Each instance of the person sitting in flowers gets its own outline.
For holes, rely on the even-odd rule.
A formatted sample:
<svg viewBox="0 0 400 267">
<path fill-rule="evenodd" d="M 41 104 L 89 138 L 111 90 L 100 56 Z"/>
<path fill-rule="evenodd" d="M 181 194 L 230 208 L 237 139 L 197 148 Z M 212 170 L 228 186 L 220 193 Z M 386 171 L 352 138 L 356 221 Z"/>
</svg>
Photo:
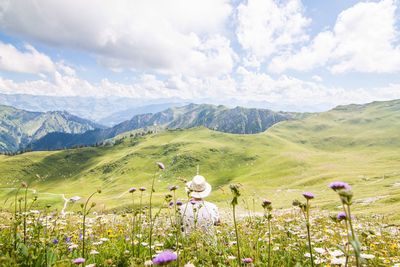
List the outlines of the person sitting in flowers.
<svg viewBox="0 0 400 267">
<path fill-rule="evenodd" d="M 211 193 L 212 189 L 211 185 L 207 183 L 204 177 L 198 174 L 193 177 L 192 181 L 186 183 L 186 190 L 191 198 L 189 202 L 181 206 L 180 211 L 182 218 L 182 222 L 183 230 L 187 233 L 194 229 L 201 229 L 208 232 L 212 230 L 214 225 L 218 225 L 220 221 L 218 209 L 216 205 L 210 202 L 203 200 Z"/>
</svg>

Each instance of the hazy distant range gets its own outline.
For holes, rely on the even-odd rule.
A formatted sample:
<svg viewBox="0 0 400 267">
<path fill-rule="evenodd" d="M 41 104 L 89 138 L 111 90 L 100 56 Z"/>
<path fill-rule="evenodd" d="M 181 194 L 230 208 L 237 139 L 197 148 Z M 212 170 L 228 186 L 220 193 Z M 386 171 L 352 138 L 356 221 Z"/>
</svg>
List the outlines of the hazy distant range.
<svg viewBox="0 0 400 267">
<path fill-rule="evenodd" d="M 64 96 L 57 97 L 53 96 L 43 96 L 24 94 L 4 94 L 0 93 L 0 104 L 5 105 L 12 106 L 23 110 L 44 112 L 49 111 L 66 111 L 79 117 L 91 120 L 105 126 L 113 126 L 117 124 L 130 119 L 135 115 L 149 113 L 155 113 L 171 107 L 178 107 L 183 106 L 189 103 L 195 103 L 199 104 L 204 103 L 215 104 L 217 105 L 222 104 L 230 107 L 241 106 L 255 108 L 261 108 L 279 111 L 294 111 L 298 112 L 313 111 L 324 111 L 333 107 L 328 104 L 324 104 L 317 106 L 308 107 L 304 106 L 289 106 L 278 103 L 271 103 L 267 101 L 244 101 L 233 99 L 218 99 L 218 101 L 211 99 L 198 99 L 186 100 L 175 98 L 148 100 L 116 97 L 98 98 L 94 97 Z"/>
<path fill-rule="evenodd" d="M 145 101 L 131 98 L 111 97 L 103 98 L 70 96 L 70 97 L 41 96 L 24 94 L 0 94 L 0 104 L 10 106 L 24 110 L 45 112 L 48 111 L 66 111 L 77 116 L 91 120 L 106 126 L 112 126 L 126 120 L 131 119 L 134 115 L 148 113 L 155 113 L 166 109 L 170 107 L 181 106 L 188 104 L 183 101 L 178 99 L 161 99 L 149 101 Z"/>
</svg>

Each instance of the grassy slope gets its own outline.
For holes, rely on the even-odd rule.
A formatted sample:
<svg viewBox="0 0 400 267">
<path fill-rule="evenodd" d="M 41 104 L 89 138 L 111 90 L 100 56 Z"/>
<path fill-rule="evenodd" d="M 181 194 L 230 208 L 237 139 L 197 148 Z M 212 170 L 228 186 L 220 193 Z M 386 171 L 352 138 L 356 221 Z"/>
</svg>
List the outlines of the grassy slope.
<svg viewBox="0 0 400 267">
<path fill-rule="evenodd" d="M 242 184 L 243 201 L 242 206 L 252 206 L 253 198 L 257 205 L 263 197 L 273 201 L 275 208 L 288 208 L 294 198 L 300 198 L 303 191 L 313 191 L 316 195 L 315 206 L 335 209 L 339 202 L 336 195 L 326 185 L 333 180 L 343 180 L 353 184 L 356 200 L 365 200 L 379 196 L 383 198 L 366 205 L 359 202 L 355 207 L 360 212 L 377 212 L 386 214 L 394 219 L 400 219 L 400 186 L 392 186 L 400 181 L 400 101 L 371 103 L 368 107 L 352 106 L 341 107 L 329 112 L 313 115 L 298 121 L 291 121 L 279 123 L 264 133 L 253 135 L 235 135 L 216 132 L 203 128 L 198 128 L 182 131 L 171 131 L 143 137 L 137 140 L 128 138 L 121 144 L 113 147 L 87 148 L 54 152 L 35 152 L 12 157 L 0 156 L 0 187 L 11 187 L 27 179 L 39 193 L 65 193 L 68 198 L 75 195 L 86 196 L 100 186 L 104 192 L 96 198 L 99 207 L 107 208 L 130 204 L 130 196 L 125 193 L 131 186 L 148 186 L 155 170 L 154 161 L 163 161 L 168 169 L 162 179 L 156 181 L 157 195 L 165 195 L 168 184 L 177 184 L 181 186 L 180 193 L 183 198 L 183 184 L 175 178 L 182 177 L 189 179 L 195 174 L 197 164 L 200 164 L 200 171 L 210 182 L 214 188 L 211 200 L 219 202 L 221 206 L 229 205 L 230 193 L 227 185 L 233 182 Z M 39 194 L 39 198 L 46 202 L 62 204 L 61 197 L 47 194 Z M 4 189 L 0 191 L 0 198 L 6 200 L 5 208 L 11 204 L 11 190 Z"/>
</svg>

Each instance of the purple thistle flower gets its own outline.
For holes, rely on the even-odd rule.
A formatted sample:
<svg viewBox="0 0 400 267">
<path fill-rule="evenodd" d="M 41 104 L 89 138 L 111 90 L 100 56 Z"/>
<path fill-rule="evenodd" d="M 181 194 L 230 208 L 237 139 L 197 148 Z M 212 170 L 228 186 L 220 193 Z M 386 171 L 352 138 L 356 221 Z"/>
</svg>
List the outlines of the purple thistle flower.
<svg viewBox="0 0 400 267">
<path fill-rule="evenodd" d="M 313 199 L 315 197 L 313 193 L 309 192 L 304 192 L 303 195 L 307 200 Z"/>
<path fill-rule="evenodd" d="M 86 261 L 85 260 L 84 258 L 77 258 L 73 260 L 72 263 L 73 264 L 77 264 L 75 265 L 82 264 Z"/>
<path fill-rule="evenodd" d="M 183 204 L 183 202 L 178 200 L 176 203 L 177 206 L 182 206 Z"/>
<path fill-rule="evenodd" d="M 169 205 L 171 208 L 174 204 L 174 202 L 172 201 L 171 202 L 170 200 Z"/>
<path fill-rule="evenodd" d="M 337 219 L 340 221 L 347 219 L 347 216 L 345 212 L 339 212 L 337 215 Z"/>
<path fill-rule="evenodd" d="M 54 244 L 58 244 L 59 242 L 59 240 L 55 238 L 56 239 L 53 239 L 52 243 Z"/>
<path fill-rule="evenodd" d="M 352 189 L 351 188 L 347 183 L 339 181 L 334 181 L 336 182 L 333 182 L 328 186 L 335 191 L 343 189 L 348 190 Z"/>
<path fill-rule="evenodd" d="M 69 236 L 65 237 L 65 241 L 66 243 L 70 243 L 71 241 L 71 237 L 67 237 Z"/>
<path fill-rule="evenodd" d="M 165 168 L 164 164 L 160 162 L 156 162 L 156 163 L 159 168 L 159 169 L 164 170 Z"/>
<path fill-rule="evenodd" d="M 272 202 L 268 200 L 264 199 L 266 200 L 263 200 L 261 205 L 262 205 L 263 208 L 266 208 L 270 206 Z"/>
<path fill-rule="evenodd" d="M 134 193 L 137 189 L 135 187 L 131 187 L 133 188 L 130 188 L 128 192 L 130 193 Z"/>
<path fill-rule="evenodd" d="M 82 240 L 83 240 L 83 234 L 79 234 L 79 239 Z"/>
<path fill-rule="evenodd" d="M 144 187 L 140 187 L 139 190 L 143 192 L 144 191 L 146 191 L 146 188 Z"/>
<path fill-rule="evenodd" d="M 159 254 L 152 260 L 153 264 L 158 265 L 164 265 L 176 260 L 177 260 L 177 254 L 172 251 L 168 250 L 164 251 Z"/>
<path fill-rule="evenodd" d="M 253 259 L 251 258 L 243 258 L 242 261 L 244 263 L 253 263 Z"/>
</svg>

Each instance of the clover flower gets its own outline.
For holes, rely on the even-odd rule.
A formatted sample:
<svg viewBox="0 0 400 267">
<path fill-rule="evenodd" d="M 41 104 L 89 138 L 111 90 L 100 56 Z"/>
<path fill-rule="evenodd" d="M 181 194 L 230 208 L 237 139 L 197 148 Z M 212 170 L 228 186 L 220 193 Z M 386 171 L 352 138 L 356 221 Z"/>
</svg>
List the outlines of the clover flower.
<svg viewBox="0 0 400 267">
<path fill-rule="evenodd" d="M 158 265 L 164 265 L 176 260 L 177 260 L 177 254 L 172 251 L 168 250 L 167 250 L 160 253 L 152 260 L 153 264 Z"/>
<path fill-rule="evenodd" d="M 313 199 L 315 197 L 313 193 L 309 192 L 304 192 L 303 195 L 307 200 Z"/>
<path fill-rule="evenodd" d="M 84 258 L 77 258 L 73 260 L 72 263 L 72 264 L 79 265 L 77 264 L 82 264 L 86 261 L 85 260 Z"/>
<path fill-rule="evenodd" d="M 242 261 L 244 263 L 253 263 L 253 259 L 251 258 L 243 258 Z"/>
</svg>

